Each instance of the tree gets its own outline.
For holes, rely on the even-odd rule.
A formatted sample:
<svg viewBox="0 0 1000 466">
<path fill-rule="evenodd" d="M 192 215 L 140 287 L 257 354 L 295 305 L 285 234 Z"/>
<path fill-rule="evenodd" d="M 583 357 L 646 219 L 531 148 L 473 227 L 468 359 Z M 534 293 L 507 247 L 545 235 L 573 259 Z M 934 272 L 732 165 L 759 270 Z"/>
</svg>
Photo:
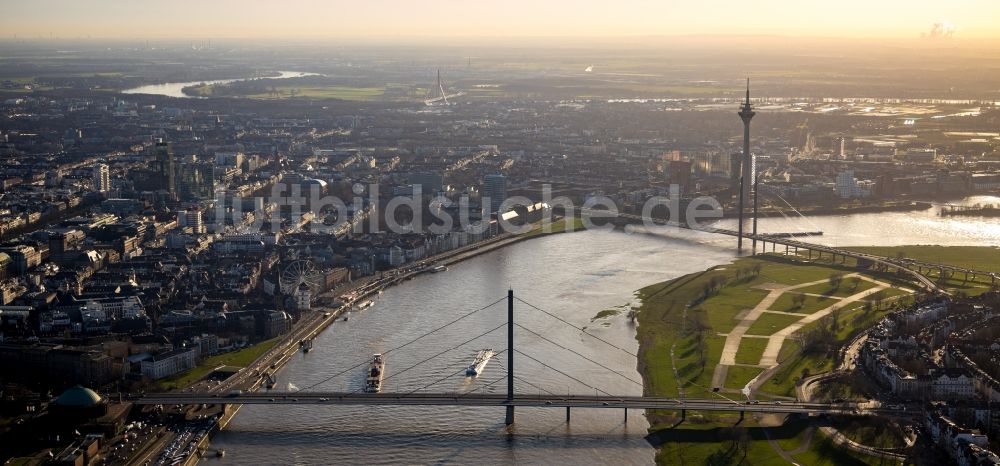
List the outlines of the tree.
<svg viewBox="0 0 1000 466">
<path fill-rule="evenodd" d="M 803 306 L 806 299 L 805 294 L 797 293 L 792 295 L 792 301 L 794 309 L 799 309 Z"/>
<path fill-rule="evenodd" d="M 836 290 L 840 288 L 845 274 L 837 272 L 839 273 L 834 273 L 829 276 L 829 283 L 832 289 Z"/>
<path fill-rule="evenodd" d="M 860 284 L 861 280 L 862 280 L 860 276 L 854 275 L 851 280 L 852 288 L 853 289 L 857 289 Z"/>
</svg>

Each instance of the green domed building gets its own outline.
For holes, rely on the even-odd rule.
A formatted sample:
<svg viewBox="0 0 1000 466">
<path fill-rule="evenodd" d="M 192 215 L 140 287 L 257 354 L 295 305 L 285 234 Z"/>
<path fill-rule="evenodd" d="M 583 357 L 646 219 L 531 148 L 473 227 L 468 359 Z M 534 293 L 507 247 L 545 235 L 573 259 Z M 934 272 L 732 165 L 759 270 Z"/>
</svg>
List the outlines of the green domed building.
<svg viewBox="0 0 1000 466">
<path fill-rule="evenodd" d="M 107 414 L 107 401 L 91 389 L 77 385 L 66 390 L 54 401 L 50 407 L 50 411 L 54 414 L 67 420 L 75 420 L 79 421 L 101 417 Z"/>
</svg>

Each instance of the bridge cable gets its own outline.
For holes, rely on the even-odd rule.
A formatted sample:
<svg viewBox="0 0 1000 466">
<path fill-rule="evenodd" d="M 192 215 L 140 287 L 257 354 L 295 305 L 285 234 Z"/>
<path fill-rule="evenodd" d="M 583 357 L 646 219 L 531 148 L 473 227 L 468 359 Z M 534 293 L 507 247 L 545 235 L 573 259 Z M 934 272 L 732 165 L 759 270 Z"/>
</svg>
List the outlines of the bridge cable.
<svg viewBox="0 0 1000 466">
<path fill-rule="evenodd" d="M 504 375 L 489 383 L 485 385 L 478 387 L 478 389 L 484 389 L 492 386 L 499 382 L 507 380 L 507 376 Z M 477 390 L 473 390 L 468 392 L 457 395 L 459 396 L 465 396 L 475 394 Z"/>
<path fill-rule="evenodd" d="M 643 386 L 643 384 L 605 365 L 570 348 L 557 343 L 534 331 L 515 322 L 516 326 L 557 347 L 575 354 L 580 357 L 633 383 L 640 386 Z"/>
<path fill-rule="evenodd" d="M 516 375 L 514 377 L 515 381 L 519 381 L 539 390 L 547 393 L 551 395 L 558 396 L 554 392 L 539 386 Z"/>
<path fill-rule="evenodd" d="M 506 323 L 502 323 L 496 327 L 471 338 L 459 344 L 446 349 L 421 360 L 414 364 L 399 371 L 395 371 L 390 375 L 383 378 L 383 382 L 408 371 L 443 354 L 461 347 L 506 326 Z M 361 389 L 356 389 L 350 393 L 354 393 Z"/>
<path fill-rule="evenodd" d="M 791 228 L 796 230 L 800 232 L 806 232 L 802 227 L 798 226 L 798 222 L 797 222 L 784 211 L 784 209 L 780 209 L 777 205 L 773 205 L 774 209 L 785 219 L 787 223 Z M 760 235 L 765 235 L 767 234 L 761 233 L 757 233 Z"/>
<path fill-rule="evenodd" d="M 468 368 L 464 367 L 460 369 L 443 377 L 423 386 L 405 393 L 402 395 L 404 396 L 408 395 L 432 386 L 451 378 L 467 370 Z M 503 351 L 497 352 L 495 356 L 505 353 L 508 350 L 501 350 Z"/>
<path fill-rule="evenodd" d="M 455 319 L 445 324 L 423 334 L 403 344 L 383 352 L 385 354 L 401 349 L 413 343 L 472 315 L 495 305 L 507 299 L 505 296 L 496 301 L 467 313 L 462 315 Z M 370 362 L 367 358 L 366 360 L 347 368 L 315 383 L 300 389 L 300 391 L 309 390 L 329 381 L 334 378 L 354 370 Z"/>
<path fill-rule="evenodd" d="M 473 390 L 463 393 L 456 393 L 456 396 L 460 398 L 472 395 L 476 395 L 478 391 L 492 386 L 500 382 L 507 380 L 507 376 L 505 375 L 496 379 L 485 385 L 480 385 L 477 389 Z"/>
<path fill-rule="evenodd" d="M 519 354 L 528 358 L 540 364 L 545 367 L 565 376 L 587 387 L 601 392 L 607 395 L 612 396 L 611 394 L 597 387 L 592 386 L 573 376 L 564 372 L 541 361 L 527 354 L 515 349 L 514 351 Z"/>
<path fill-rule="evenodd" d="M 821 230 L 819 226 L 814 223 L 811 219 L 803 214 L 791 204 L 784 198 L 778 194 L 774 192 L 768 192 L 768 194 L 775 196 L 791 208 L 793 212 L 797 213 L 801 218 L 805 220 L 817 231 Z"/>
<path fill-rule="evenodd" d="M 601 338 L 587 332 L 584 329 L 573 324 L 556 315 L 542 309 L 515 296 L 514 298 L 524 304 L 556 319 L 565 324 L 578 330 L 584 334 L 602 342 L 631 356 L 639 357 L 634 353 L 618 346 Z"/>
<path fill-rule="evenodd" d="M 531 386 L 542 391 L 544 391 L 552 395 L 557 396 L 557 394 L 548 390 L 520 377 L 521 376 L 514 375 L 514 379 L 523 383 Z M 508 380 L 506 375 L 505 375 L 492 381 L 485 385 L 481 385 L 478 389 L 481 390 L 492 386 L 500 382 Z M 477 390 L 473 390 L 468 392 L 457 395 L 459 396 L 463 396 L 475 394 Z M 497 354 L 498 355 L 502 353 L 507 350 L 504 350 Z M 505 373 L 506 373 L 506 368 L 503 368 Z"/>
</svg>

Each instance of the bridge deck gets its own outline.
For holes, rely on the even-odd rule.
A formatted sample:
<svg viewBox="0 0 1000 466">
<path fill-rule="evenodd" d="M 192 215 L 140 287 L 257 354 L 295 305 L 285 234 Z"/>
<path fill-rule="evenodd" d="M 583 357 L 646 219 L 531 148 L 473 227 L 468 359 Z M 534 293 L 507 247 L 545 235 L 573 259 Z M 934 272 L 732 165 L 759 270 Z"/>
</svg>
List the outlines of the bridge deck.
<svg viewBox="0 0 1000 466">
<path fill-rule="evenodd" d="M 233 395 L 206 393 L 173 393 L 151 394 L 136 398 L 135 403 L 144 405 L 197 404 L 251 404 L 282 405 L 293 404 L 430 406 L 470 406 L 497 407 L 512 406 L 535 407 L 604 408 L 617 408 L 715 411 L 777 413 L 818 413 L 849 414 L 857 410 L 870 414 L 903 414 L 893 409 L 861 409 L 857 403 L 810 403 L 761 401 L 757 404 L 749 404 L 721 399 L 684 399 L 630 396 L 550 395 L 518 395 L 508 402 L 505 394 L 396 393 L 312 392 L 275 393 L 271 392 Z"/>
</svg>

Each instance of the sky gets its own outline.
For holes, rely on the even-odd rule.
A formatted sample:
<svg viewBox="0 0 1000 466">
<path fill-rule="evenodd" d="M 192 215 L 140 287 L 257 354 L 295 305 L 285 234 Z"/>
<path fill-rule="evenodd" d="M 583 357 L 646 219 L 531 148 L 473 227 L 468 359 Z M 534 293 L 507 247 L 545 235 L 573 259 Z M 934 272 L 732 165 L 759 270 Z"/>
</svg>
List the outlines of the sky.
<svg viewBox="0 0 1000 466">
<path fill-rule="evenodd" d="M 931 34 L 935 23 L 953 25 L 956 38 L 1000 38 L 1000 0 L 684 0 L 422 0 L 276 0 L 17 0 L 5 2 L 0 19 L 0 39 L 49 37 L 64 38 L 302 38 L 500 37 L 618 37 L 704 34 L 723 35 L 763 34 L 789 36 L 877 38 L 913 38 Z"/>
</svg>

